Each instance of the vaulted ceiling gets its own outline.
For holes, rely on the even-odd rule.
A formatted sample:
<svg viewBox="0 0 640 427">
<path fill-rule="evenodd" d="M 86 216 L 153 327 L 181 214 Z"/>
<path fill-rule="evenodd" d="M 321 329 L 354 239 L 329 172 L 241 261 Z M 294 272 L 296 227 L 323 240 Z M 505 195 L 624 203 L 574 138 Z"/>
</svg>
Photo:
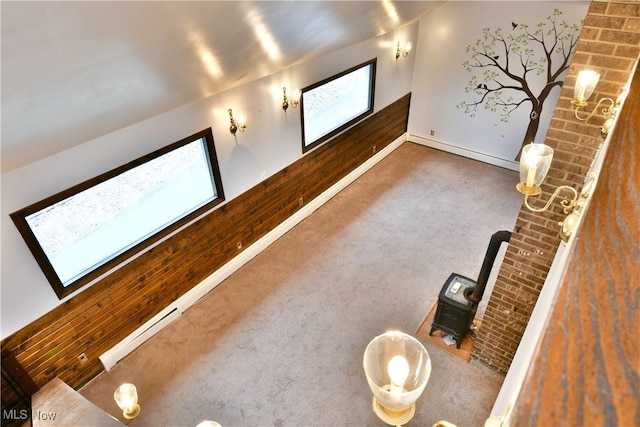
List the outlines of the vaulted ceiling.
<svg viewBox="0 0 640 427">
<path fill-rule="evenodd" d="M 440 5 L 441 1 L 380 1 L 138 1 L 72 2 L 46 1 L 39 2 L 1 1 L 2 172 L 8 171 L 143 120 L 283 69 L 319 55 L 386 33 L 417 19 Z"/>
</svg>

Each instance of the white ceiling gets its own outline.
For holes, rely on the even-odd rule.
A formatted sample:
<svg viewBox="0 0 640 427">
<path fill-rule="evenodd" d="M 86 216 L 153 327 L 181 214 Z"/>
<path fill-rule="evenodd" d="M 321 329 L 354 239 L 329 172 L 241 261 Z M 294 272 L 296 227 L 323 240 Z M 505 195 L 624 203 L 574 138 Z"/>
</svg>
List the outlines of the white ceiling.
<svg viewBox="0 0 640 427">
<path fill-rule="evenodd" d="M 277 71 L 313 57 L 389 32 L 424 15 L 443 3 L 435 1 L 201 1 L 101 2 L 85 1 L 0 2 L 1 28 L 2 172 L 8 171 L 159 114 Z"/>
</svg>

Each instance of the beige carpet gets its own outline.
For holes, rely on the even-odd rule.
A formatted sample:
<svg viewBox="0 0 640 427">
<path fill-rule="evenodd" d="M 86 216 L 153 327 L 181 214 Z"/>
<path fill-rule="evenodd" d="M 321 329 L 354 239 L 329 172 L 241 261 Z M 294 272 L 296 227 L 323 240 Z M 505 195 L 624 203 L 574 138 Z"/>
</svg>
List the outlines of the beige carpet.
<svg viewBox="0 0 640 427">
<path fill-rule="evenodd" d="M 382 426 L 371 410 L 371 396 L 362 368 L 362 354 L 371 338 L 393 327 L 414 334 L 436 298 L 442 285 L 452 272 L 477 278 L 491 234 L 502 229 L 511 230 L 523 199 L 516 191 L 517 173 L 406 142 L 397 150 L 194 305 L 178 319 L 106 373 L 100 375 L 80 391 L 85 397 L 115 416 L 122 418 L 112 398 L 114 389 L 122 382 L 132 382 L 138 386 L 142 412 L 129 426 L 194 426 L 204 419 L 216 420 L 224 426 Z M 474 361 L 466 363 L 427 343 L 433 366 L 430 382 L 417 404 L 416 415 L 409 425 L 428 426 L 443 418 L 460 426 L 481 426 L 488 415 L 504 377 Z M 490 285 L 478 310 L 481 316 L 491 291 Z"/>
</svg>

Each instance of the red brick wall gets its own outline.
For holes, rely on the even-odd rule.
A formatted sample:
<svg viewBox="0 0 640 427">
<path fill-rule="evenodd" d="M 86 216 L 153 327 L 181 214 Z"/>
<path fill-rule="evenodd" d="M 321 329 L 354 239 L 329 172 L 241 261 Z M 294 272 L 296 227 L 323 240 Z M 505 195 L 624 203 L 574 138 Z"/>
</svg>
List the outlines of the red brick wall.
<svg viewBox="0 0 640 427">
<path fill-rule="evenodd" d="M 599 128 L 604 120 L 598 113 L 586 122 L 576 120 L 571 102 L 575 80 L 579 71 L 586 68 L 593 69 L 601 73 L 601 79 L 584 111 L 591 112 L 598 100 L 604 97 L 616 98 L 628 80 L 640 51 L 640 0 L 628 1 L 593 1 L 590 5 L 575 53 L 545 138 L 545 143 L 555 149 L 554 159 L 539 200 L 530 197 L 530 205 L 541 206 L 558 186 L 569 185 L 578 188 L 582 186 L 590 165 L 603 141 Z M 560 243 L 558 222 L 565 217 L 557 200 L 547 212 L 533 213 L 523 206 L 517 219 L 513 234 L 486 309 L 482 324 L 477 336 L 472 356 L 501 373 L 508 370 Z M 624 122 L 616 126 L 625 126 Z"/>
<path fill-rule="evenodd" d="M 632 220 L 640 217 L 640 144 L 640 69 L 637 65 L 630 89 L 637 95 L 628 97 L 619 116 L 619 123 L 626 126 L 617 126 L 611 136 L 599 175 L 599 184 L 592 195 L 589 207 L 582 219 L 580 238 L 574 242 L 548 321 L 548 326 L 544 333 L 505 426 L 640 426 L 640 342 L 637 329 L 638 324 L 637 297 L 629 297 L 640 295 L 640 268 L 637 252 L 628 248 L 637 248 L 640 241 L 640 222 Z"/>
</svg>

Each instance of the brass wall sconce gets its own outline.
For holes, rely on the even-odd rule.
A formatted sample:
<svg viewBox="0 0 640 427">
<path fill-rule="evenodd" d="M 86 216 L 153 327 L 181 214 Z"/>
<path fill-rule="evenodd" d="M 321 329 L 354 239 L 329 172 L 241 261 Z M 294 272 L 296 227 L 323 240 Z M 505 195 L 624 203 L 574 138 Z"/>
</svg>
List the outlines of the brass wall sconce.
<svg viewBox="0 0 640 427">
<path fill-rule="evenodd" d="M 283 87 L 283 96 L 282 109 L 286 112 L 289 107 L 289 105 L 292 105 L 295 109 L 299 104 L 301 96 L 301 92 L 299 89 L 295 90 L 292 96 L 288 97 L 286 93 L 286 87 Z"/>
<path fill-rule="evenodd" d="M 403 50 L 401 47 L 401 43 L 402 42 L 398 41 L 395 56 L 396 62 L 401 56 L 405 57 L 409 55 L 411 51 L 412 47 L 412 43 L 411 41 L 407 41 Z"/>
<path fill-rule="evenodd" d="M 590 119 L 599 109 L 604 102 L 609 103 L 609 107 L 601 109 L 601 114 L 605 120 L 601 128 L 602 135 L 607 135 L 615 122 L 615 119 L 621 104 L 625 98 L 628 91 L 624 87 L 622 92 L 615 101 L 610 98 L 603 98 L 599 100 L 596 106 L 591 113 L 585 116 L 580 116 L 580 112 L 588 105 L 588 100 L 592 94 L 600 78 L 600 73 L 592 70 L 581 70 L 578 75 L 574 89 L 574 97 L 571 102 L 575 107 L 575 116 L 578 120 L 585 121 Z"/>
<path fill-rule="evenodd" d="M 229 129 L 231 134 L 235 135 L 237 131 L 244 132 L 247 126 L 246 124 L 246 120 L 243 114 L 239 114 L 238 119 L 234 119 L 232 111 L 232 109 L 228 109 L 228 111 L 230 118 L 230 127 Z"/>
<path fill-rule="evenodd" d="M 524 204 L 531 212 L 545 212 L 551 204 L 562 191 L 568 191 L 572 196 L 560 202 L 567 217 L 557 225 L 561 226 L 560 237 L 567 243 L 578 224 L 581 212 L 593 190 L 597 172 L 590 172 L 589 181 L 585 184 L 580 192 L 571 186 L 565 185 L 559 187 L 555 190 L 550 198 L 542 208 L 534 208 L 529 203 L 528 197 L 538 195 L 542 192 L 541 185 L 549 170 L 553 157 L 553 149 L 547 145 L 530 143 L 523 148 L 520 161 L 520 181 L 516 187 L 518 191 L 525 195 Z"/>
<path fill-rule="evenodd" d="M 114 399 L 122 411 L 124 418 L 130 420 L 139 415 L 141 409 L 138 403 L 138 396 L 135 384 L 125 383 L 118 387 L 114 393 Z"/>
</svg>

